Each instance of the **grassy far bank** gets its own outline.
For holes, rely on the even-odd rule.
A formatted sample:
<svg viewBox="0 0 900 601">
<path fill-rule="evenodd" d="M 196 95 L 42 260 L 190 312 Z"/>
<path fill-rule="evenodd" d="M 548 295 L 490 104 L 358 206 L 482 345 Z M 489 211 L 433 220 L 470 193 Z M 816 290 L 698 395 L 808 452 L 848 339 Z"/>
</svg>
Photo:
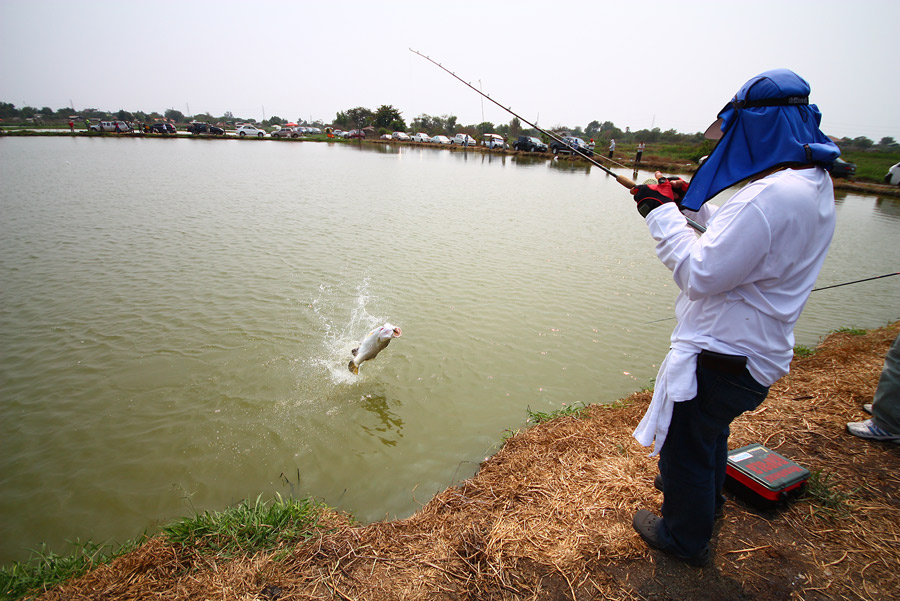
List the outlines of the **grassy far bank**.
<svg viewBox="0 0 900 601">
<path fill-rule="evenodd" d="M 648 144 L 644 153 L 641 166 L 645 168 L 657 168 L 670 169 L 674 172 L 691 172 L 697 169 L 699 159 L 712 151 L 715 143 L 706 140 L 697 144 L 686 143 L 672 144 L 660 143 Z M 842 159 L 857 164 L 857 173 L 854 181 L 878 184 L 883 184 L 883 179 L 889 168 L 900 161 L 900 148 L 886 150 L 842 150 Z M 39 128 L 11 128 L 7 126 L 0 130 L 4 136 L 65 136 L 74 135 L 67 131 L 43 131 Z M 637 144 L 617 143 L 614 160 L 629 167 L 633 165 Z M 360 143 L 356 140 L 349 140 L 337 138 L 328 138 L 324 135 L 306 136 L 301 139 L 281 139 L 277 141 L 288 143 L 300 141 L 326 141 L 340 143 Z M 75 135 L 88 136 L 106 136 L 111 137 L 118 134 L 89 132 L 76 124 Z M 597 157 L 607 157 L 606 148 L 602 141 L 596 146 Z M 152 134 L 145 137 L 164 139 L 176 136 Z M 379 140 L 370 138 L 365 142 L 382 142 Z M 576 160 L 585 160 L 579 157 L 564 157 Z M 124 134 L 131 136 L 144 136 L 144 134 Z M 205 139 L 218 139 L 210 136 L 201 136 Z"/>
<path fill-rule="evenodd" d="M 844 432 L 844 423 L 864 418 L 860 405 L 871 400 L 886 350 L 900 329 L 899 322 L 876 330 L 843 329 L 828 336 L 813 353 L 796 354 L 791 373 L 776 384 L 763 406 L 733 423 L 731 447 L 761 442 L 809 468 L 813 474 L 804 497 L 777 510 L 761 511 L 731 497 L 714 538 L 714 565 L 703 569 L 690 568 L 645 548 L 629 525 L 636 507 L 657 509 L 662 496 L 651 487 L 656 465 L 629 435 L 649 402 L 650 391 L 641 391 L 609 407 L 577 404 L 551 414 L 528 412 L 532 427 L 513 433 L 497 454 L 485 460 L 476 476 L 439 494 L 411 518 L 362 526 L 312 500 L 248 503 L 182 520 L 150 538 L 129 545 L 114 559 L 88 558 L 78 570 L 65 571 L 63 557 L 7 567 L 0 572 L 0 595 L 9 600 L 23 597 L 29 589 L 42 600 L 162 598 L 275 599 L 752 599 L 888 599 L 900 589 L 900 535 L 896 527 L 900 513 L 900 456 L 897 445 L 859 440 Z"/>
</svg>

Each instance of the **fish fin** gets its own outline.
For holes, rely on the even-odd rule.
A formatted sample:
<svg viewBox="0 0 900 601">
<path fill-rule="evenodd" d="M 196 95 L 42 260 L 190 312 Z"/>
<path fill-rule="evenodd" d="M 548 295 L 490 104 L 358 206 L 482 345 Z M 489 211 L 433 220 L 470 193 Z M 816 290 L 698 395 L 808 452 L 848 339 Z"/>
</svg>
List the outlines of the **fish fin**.
<svg viewBox="0 0 900 601">
<path fill-rule="evenodd" d="M 358 374 L 359 370 L 359 367 L 355 364 L 353 360 L 351 360 L 348 365 L 348 368 L 350 372 L 354 374 Z"/>
<path fill-rule="evenodd" d="M 358 347 L 351 350 L 351 355 L 355 357 L 356 356 L 359 349 Z"/>
</svg>

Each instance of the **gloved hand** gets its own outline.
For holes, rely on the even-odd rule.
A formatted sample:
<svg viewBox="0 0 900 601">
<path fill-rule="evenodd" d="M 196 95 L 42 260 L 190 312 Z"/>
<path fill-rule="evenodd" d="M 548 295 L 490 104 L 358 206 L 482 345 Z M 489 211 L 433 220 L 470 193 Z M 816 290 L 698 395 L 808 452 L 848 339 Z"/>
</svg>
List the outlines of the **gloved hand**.
<svg viewBox="0 0 900 601">
<path fill-rule="evenodd" d="M 662 176 L 660 172 L 656 172 L 658 184 L 647 184 L 636 186 L 630 190 L 635 197 L 638 211 L 645 218 L 651 211 L 668 202 L 680 203 L 690 184 L 679 177 L 666 178 Z"/>
</svg>

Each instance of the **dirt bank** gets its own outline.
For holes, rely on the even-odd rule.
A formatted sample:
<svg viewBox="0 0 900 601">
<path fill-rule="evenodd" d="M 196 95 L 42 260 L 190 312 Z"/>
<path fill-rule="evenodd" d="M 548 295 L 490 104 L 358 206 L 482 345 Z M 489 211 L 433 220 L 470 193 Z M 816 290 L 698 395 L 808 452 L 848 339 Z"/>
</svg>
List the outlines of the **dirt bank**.
<svg viewBox="0 0 900 601">
<path fill-rule="evenodd" d="M 760 600 L 891 599 L 900 592 L 900 445 L 867 442 L 846 434 L 844 423 L 865 417 L 859 406 L 872 398 L 886 350 L 900 328 L 900 322 L 866 334 L 840 333 L 830 335 L 812 356 L 795 360 L 790 375 L 777 382 L 761 409 L 738 419 L 732 428 L 731 447 L 761 441 L 821 475 L 829 497 L 805 498 L 777 511 L 760 512 L 731 499 L 713 540 L 714 558 L 709 568 L 691 568 L 645 547 L 631 528 L 631 516 L 640 506 L 658 510 L 662 496 L 651 486 L 657 465 L 629 435 L 649 402 L 649 392 L 634 394 L 616 408 L 590 407 L 581 418 L 563 417 L 515 434 L 496 455 L 485 460 L 476 476 L 441 493 L 410 518 L 356 527 L 341 516 L 333 516 L 333 531 L 293 548 L 229 561 L 170 546 L 160 537 L 73 582 L 46 593 L 41 599 L 299 599 L 374 600 L 539 599 L 659 599 Z"/>
</svg>

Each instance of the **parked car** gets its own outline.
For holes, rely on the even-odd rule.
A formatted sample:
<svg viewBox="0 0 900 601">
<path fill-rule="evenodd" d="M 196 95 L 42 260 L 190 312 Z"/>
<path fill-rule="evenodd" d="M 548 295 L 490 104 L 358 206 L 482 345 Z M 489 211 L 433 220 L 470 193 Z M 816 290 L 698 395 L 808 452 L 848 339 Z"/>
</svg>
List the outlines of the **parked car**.
<svg viewBox="0 0 900 601">
<path fill-rule="evenodd" d="M 555 140 L 550 144 L 550 149 L 553 154 L 557 154 L 561 152 L 566 153 L 571 153 L 575 154 L 575 149 L 588 156 L 593 156 L 593 151 L 582 138 L 571 136 L 566 136 L 562 138 L 563 144 Z"/>
<path fill-rule="evenodd" d="M 430 143 L 433 139 L 424 132 L 420 132 L 412 136 L 412 141 L 417 142 Z"/>
<path fill-rule="evenodd" d="M 481 145 L 492 149 L 497 148 L 503 149 L 507 147 L 506 143 L 502 136 L 492 133 L 483 134 L 483 139 Z"/>
<path fill-rule="evenodd" d="M 117 130 L 116 126 L 118 123 L 118 132 L 128 132 L 132 131 L 132 127 L 127 123 L 123 121 L 101 121 L 96 124 L 92 124 L 90 127 L 90 131 L 103 132 L 116 132 Z"/>
<path fill-rule="evenodd" d="M 382 134 L 381 137 L 381 139 L 387 140 L 391 140 L 392 139 L 392 135 L 390 134 Z"/>
<path fill-rule="evenodd" d="M 548 145 L 536 137 L 520 135 L 512 147 L 516 150 L 532 152 L 546 152 L 548 149 Z"/>
<path fill-rule="evenodd" d="M 149 128 L 150 133 L 171 134 L 176 134 L 176 128 L 170 123 L 159 122 L 151 125 Z"/>
<path fill-rule="evenodd" d="M 322 134 L 322 130 L 320 128 L 316 127 L 308 127 L 306 133 L 313 135 L 317 135 Z"/>
<path fill-rule="evenodd" d="M 900 185 L 900 163 L 898 163 L 893 165 L 885 176 L 884 180 L 886 184 L 895 185 Z"/>
<path fill-rule="evenodd" d="M 850 178 L 854 177 L 856 173 L 856 164 L 847 162 L 839 158 L 837 158 L 829 171 L 834 179 L 839 177 Z"/>
<path fill-rule="evenodd" d="M 270 135 L 272 137 L 295 138 L 300 137 L 300 133 L 295 128 L 291 127 L 283 127 L 278 130 L 273 131 Z"/>
<path fill-rule="evenodd" d="M 360 129 L 355 129 L 348 132 L 346 137 L 353 139 L 365 139 L 366 135 L 365 131 Z"/>
<path fill-rule="evenodd" d="M 224 129 L 212 125 L 208 123 L 200 122 L 192 122 L 186 127 L 187 131 L 195 135 L 203 134 L 220 135 L 224 135 L 225 133 Z"/>
<path fill-rule="evenodd" d="M 254 126 L 248 124 L 244 124 L 237 128 L 236 132 L 239 137 L 256 136 L 261 138 L 265 136 L 265 131 Z"/>
<path fill-rule="evenodd" d="M 400 141 L 410 141 L 410 138 L 408 134 L 404 132 L 402 132 L 396 131 L 392 133 L 392 139 Z"/>
<path fill-rule="evenodd" d="M 477 144 L 476 140 L 467 134 L 460 133 L 455 135 L 451 142 L 453 144 L 457 145 L 472 146 L 476 146 Z"/>
<path fill-rule="evenodd" d="M 439 144 L 447 145 L 451 144 L 451 140 L 447 137 L 443 135 L 436 135 L 431 140 L 432 143 Z"/>
</svg>

